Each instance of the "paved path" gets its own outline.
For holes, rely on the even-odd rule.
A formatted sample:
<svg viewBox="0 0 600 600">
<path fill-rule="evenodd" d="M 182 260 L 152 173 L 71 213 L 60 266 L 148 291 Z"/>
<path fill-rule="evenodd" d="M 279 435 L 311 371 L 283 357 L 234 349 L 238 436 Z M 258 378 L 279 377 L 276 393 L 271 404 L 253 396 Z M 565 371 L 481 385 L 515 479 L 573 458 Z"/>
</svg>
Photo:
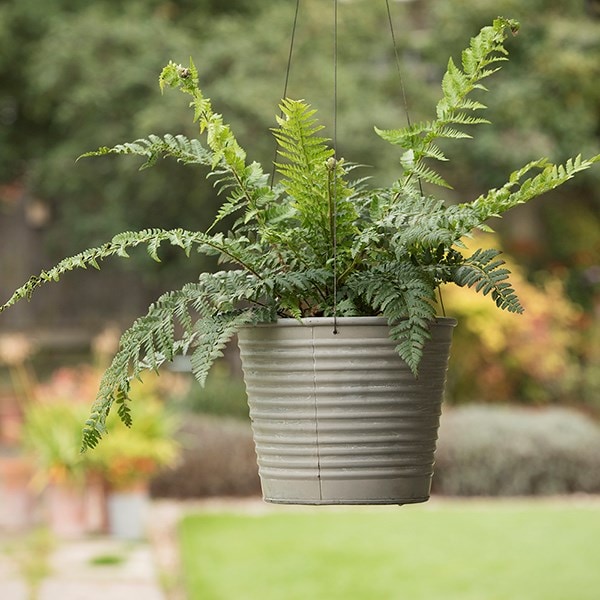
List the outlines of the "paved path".
<svg viewBox="0 0 600 600">
<path fill-rule="evenodd" d="M 22 536 L 0 537 L 0 600 L 29 600 L 34 597 L 38 600 L 175 600 L 183 598 L 179 576 L 176 530 L 176 523 L 180 514 L 178 504 L 168 503 L 163 506 L 159 504 L 150 507 L 148 523 L 148 540 L 140 542 L 125 541 L 109 537 L 89 537 L 71 540 L 55 540 L 51 550 L 45 560 L 35 556 L 35 552 Z M 45 561 L 46 572 L 39 586 L 37 596 L 30 596 L 24 573 L 27 569 L 37 574 Z M 161 588 L 161 583 L 169 586 L 168 596 Z"/>
<path fill-rule="evenodd" d="M 38 555 L 40 542 L 29 540 L 27 535 L 3 535 L 0 530 L 0 600 L 102 600 L 184 600 L 178 549 L 177 523 L 186 510 L 232 510 L 261 513 L 273 509 L 259 500 L 218 500 L 184 503 L 168 501 L 150 503 L 147 519 L 147 541 L 129 542 L 105 536 L 69 540 L 48 538 L 52 548 L 45 558 Z M 23 572 L 33 570 L 41 579 L 37 596 L 31 596 Z M 39 572 L 40 567 L 46 568 L 44 574 Z"/>
<path fill-rule="evenodd" d="M 135 599 L 154 600 L 165 600 L 166 598 L 160 588 L 153 553 L 148 543 L 129 543 L 107 538 L 94 538 L 59 542 L 49 558 L 49 575 L 42 581 L 38 591 L 37 600 L 131 600 Z M 0 599 L 5 600 L 29 600 L 27 585 L 22 577 L 19 563 L 11 557 L 9 552 L 0 558 Z"/>
</svg>

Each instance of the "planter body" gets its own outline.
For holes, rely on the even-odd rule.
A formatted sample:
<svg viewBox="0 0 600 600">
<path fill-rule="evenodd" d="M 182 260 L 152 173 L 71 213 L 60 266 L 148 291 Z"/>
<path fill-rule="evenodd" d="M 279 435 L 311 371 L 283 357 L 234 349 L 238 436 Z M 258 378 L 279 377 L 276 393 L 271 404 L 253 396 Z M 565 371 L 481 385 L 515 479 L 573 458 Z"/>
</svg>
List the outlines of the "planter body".
<svg viewBox="0 0 600 600">
<path fill-rule="evenodd" d="M 332 318 L 282 319 L 276 323 L 244 328 L 238 334 L 264 499 L 268 502 L 298 504 L 399 504 L 423 502 L 429 498 L 435 451 L 452 331 L 457 321 L 441 317 L 432 326 L 432 338 L 426 345 L 417 380 L 395 350 L 396 343 L 390 339 L 387 319 L 376 317 L 337 318 L 337 334 Z"/>
</svg>

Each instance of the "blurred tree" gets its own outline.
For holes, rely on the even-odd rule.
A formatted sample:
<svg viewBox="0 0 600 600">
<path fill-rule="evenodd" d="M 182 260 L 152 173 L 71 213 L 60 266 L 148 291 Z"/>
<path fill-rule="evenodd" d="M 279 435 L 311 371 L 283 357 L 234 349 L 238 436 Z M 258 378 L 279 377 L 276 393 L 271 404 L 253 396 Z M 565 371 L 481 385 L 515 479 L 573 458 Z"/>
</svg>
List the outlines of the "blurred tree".
<svg viewBox="0 0 600 600">
<path fill-rule="evenodd" d="M 201 171 L 166 163 L 139 176 L 137 161 L 87 160 L 74 164 L 75 157 L 91 148 L 173 129 L 194 134 L 185 105 L 176 94 L 159 95 L 155 82 L 162 66 L 170 59 L 185 63 L 191 55 L 200 69 L 202 83 L 217 107 L 233 124 L 243 144 L 252 147 L 252 157 L 269 163 L 275 147 L 269 132 L 283 87 L 295 3 L 272 0 L 133 0 L 126 3 L 104 0 L 85 5 L 75 0 L 46 0 L 41 12 L 38 0 L 5 0 L 0 7 L 0 202 L 18 182 L 51 211 L 46 234 L 54 259 L 76 251 L 84 244 L 103 241 L 117 231 L 162 225 L 202 227 L 218 201 Z M 448 195 L 458 201 L 502 180 L 516 165 L 545 154 L 557 161 L 580 150 L 586 154 L 598 153 L 600 126 L 600 25 L 596 0 L 565 3 L 561 0 L 405 0 L 391 3 L 409 108 L 414 120 L 428 117 L 439 95 L 439 77 L 450 54 L 455 57 L 465 41 L 499 13 L 521 20 L 524 28 L 511 47 L 511 61 L 491 83 L 496 92 L 488 116 L 495 126 L 478 128 L 476 138 L 461 145 L 462 159 L 450 163 L 448 176 L 458 189 Z M 373 124 L 385 128 L 404 124 L 403 106 L 384 0 L 340 1 L 338 151 L 349 160 L 378 166 L 365 173 L 387 182 L 394 176 L 398 160 L 372 132 Z M 590 309 L 598 289 L 597 264 L 600 246 L 599 172 L 596 168 L 558 197 L 536 203 L 528 220 L 521 211 L 501 229 L 510 251 L 534 270 L 554 265 L 566 274 L 572 296 Z M 311 101 L 332 133 L 332 2 L 302 0 L 288 95 Z M 193 276 L 201 265 L 174 255 L 166 255 L 158 269 L 164 285 Z"/>
<path fill-rule="evenodd" d="M 50 211 L 51 219 L 46 235 L 52 259 L 78 251 L 83 244 L 98 243 L 122 229 L 158 226 L 172 227 L 207 223 L 216 203 L 211 187 L 198 174 L 167 162 L 140 178 L 137 164 L 83 161 L 75 165 L 76 156 L 92 148 L 123 139 L 133 139 L 150 131 L 158 133 L 179 128 L 191 135 L 194 131 L 185 106 L 175 96 L 159 96 L 157 77 L 167 60 L 186 61 L 189 56 L 201 54 L 204 42 L 221 14 L 245 14 L 265 2 L 238 2 L 136 0 L 126 3 L 102 0 L 86 6 L 71 0 L 49 0 L 40 12 L 39 2 L 31 0 L 9 0 L 0 6 L 0 121 L 0 182 L 6 195 L 16 182 Z M 186 261 L 172 260 L 166 255 L 160 277 L 169 276 L 169 265 L 173 263 L 172 276 L 181 279 L 200 267 Z"/>
<path fill-rule="evenodd" d="M 36 2 L 10 0 L 0 8 L 0 75 L 5 83 L 0 94 L 0 116 L 3 120 L 0 183 L 25 183 L 28 193 L 39 199 L 52 215 L 46 235 L 53 259 L 78 251 L 83 244 L 99 243 L 120 230 L 158 226 L 202 228 L 218 202 L 202 172 L 167 163 L 138 176 L 136 161 L 74 161 L 77 156 L 92 148 L 153 133 L 177 130 L 192 136 L 196 127 L 190 122 L 185 103 L 175 95 L 160 96 L 156 82 L 161 68 L 169 59 L 185 63 L 193 55 L 200 69 L 203 84 L 213 97 L 216 105 L 233 123 L 245 145 L 252 142 L 254 157 L 269 163 L 276 147 L 269 131 L 282 93 L 294 6 L 271 1 L 205 2 L 140 0 L 123 5 L 109 0 L 99 1 L 83 8 L 76 2 L 53 0 L 40 16 Z M 392 44 L 386 37 L 383 5 L 365 14 L 364 5 L 344 9 L 340 67 L 341 150 L 357 161 L 371 161 L 383 145 L 372 132 L 372 122 L 364 113 L 377 114 L 380 127 L 393 126 L 402 115 L 386 93 Z M 321 1 L 304 1 L 289 95 L 310 97 L 323 111 L 324 121 L 332 122 L 332 6 L 324 11 Z M 192 277 L 201 265 L 167 255 L 160 270 L 161 278 L 169 277 L 168 266 L 176 278 Z"/>
</svg>

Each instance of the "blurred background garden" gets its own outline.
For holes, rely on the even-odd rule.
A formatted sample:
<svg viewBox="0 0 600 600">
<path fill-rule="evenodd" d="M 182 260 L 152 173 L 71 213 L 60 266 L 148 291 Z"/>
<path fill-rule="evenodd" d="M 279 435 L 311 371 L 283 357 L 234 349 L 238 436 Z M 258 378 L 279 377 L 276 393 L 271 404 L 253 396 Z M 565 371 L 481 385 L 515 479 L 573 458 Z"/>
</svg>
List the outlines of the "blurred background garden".
<svg viewBox="0 0 600 600">
<path fill-rule="evenodd" d="M 154 133 L 180 132 L 193 137 L 195 128 L 179 95 L 161 95 L 156 79 L 168 60 L 186 64 L 193 56 L 202 84 L 255 159 L 267 164 L 273 160 L 274 142 L 270 132 L 284 84 L 295 3 L 291 0 L 93 0 L 3 0 L 0 6 L 0 295 L 2 302 L 30 275 L 87 246 L 101 244 L 120 231 L 155 227 L 203 229 L 220 203 L 203 171 L 166 161 L 141 174 L 138 160 L 74 160 L 85 151 Z M 47 522 L 58 536 L 104 531 L 135 539 L 139 530 L 118 530 L 123 503 L 111 519 L 110 505 L 124 501 L 136 510 L 146 498 L 192 500 L 214 497 L 258 497 L 260 492 L 241 371 L 234 343 L 202 389 L 194 382 L 185 359 L 175 361 L 157 377 L 149 377 L 134 390 L 134 427 L 129 433 L 116 429 L 96 453 L 79 454 L 79 435 L 102 371 L 116 349 L 120 332 L 165 290 L 194 279 L 199 271 L 216 267 L 206 259 L 168 250 L 155 265 L 143 252 L 126 262 L 107 262 L 100 273 L 75 273 L 0 316 L 0 531 L 22 531 Z M 600 493 L 600 169 L 591 169 L 572 183 L 501 220 L 489 240 L 504 247 L 525 315 L 499 314 L 492 301 L 460 288 L 442 290 L 446 312 L 457 318 L 433 487 L 434 497 L 594 497 Z M 413 121 L 428 117 L 439 96 L 439 81 L 450 55 L 456 57 L 469 38 L 499 14 L 521 21 L 521 33 L 509 42 L 510 60 L 490 84 L 496 93 L 482 98 L 493 126 L 479 126 L 475 139 L 460 141 L 459 158 L 446 165 L 449 203 L 473 198 L 504 181 L 511 171 L 543 155 L 558 163 L 580 152 L 586 157 L 600 152 L 600 0 L 394 0 L 391 5 L 408 106 Z M 366 166 L 363 173 L 387 184 L 398 174 L 398 161 L 371 130 L 403 126 L 406 120 L 385 3 L 372 0 L 340 0 L 338 154 Z M 333 98 L 331 1 L 302 1 L 287 95 L 313 103 L 331 135 Z M 573 579 L 589 577 L 583 562 L 557 591 L 518 595 L 509 585 L 494 594 L 411 592 L 410 598 L 598 598 L 599 580 L 588 580 L 588 591 L 560 596 Z M 569 568 L 567 552 L 589 553 L 585 531 L 600 533 L 600 509 L 584 513 L 580 537 L 565 541 L 565 569 Z M 347 587 L 290 592 L 273 598 L 349 597 Z M 230 596 L 211 596 L 208 583 L 189 583 L 204 598 L 266 598 L 230 590 Z M 184 521 L 182 548 L 192 555 L 192 521 Z M 379 587 L 376 595 L 358 591 L 355 598 L 400 598 Z M 212 521 L 201 530 L 214 545 L 221 534 Z M 501 513 L 492 537 L 511 527 Z M 226 525 L 220 538 L 231 551 L 231 533 Z M 70 501 L 66 521 L 57 506 Z M 394 586 L 394 577 L 387 573 L 381 585 Z M 462 531 L 452 515 L 449 531 Z M 553 544 L 541 534 L 540 547 Z M 554 514 L 547 521 L 569 522 Z M 343 544 L 360 546 L 354 537 Z"/>
</svg>

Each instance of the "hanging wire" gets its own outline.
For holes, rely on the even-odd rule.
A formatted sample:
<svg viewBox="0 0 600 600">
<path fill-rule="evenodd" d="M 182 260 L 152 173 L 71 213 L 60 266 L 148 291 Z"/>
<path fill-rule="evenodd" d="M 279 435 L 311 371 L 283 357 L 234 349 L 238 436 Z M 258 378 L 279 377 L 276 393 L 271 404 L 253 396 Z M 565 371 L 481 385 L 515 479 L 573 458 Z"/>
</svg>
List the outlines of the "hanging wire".
<svg viewBox="0 0 600 600">
<path fill-rule="evenodd" d="M 389 25 L 394 51 L 396 67 L 399 79 L 402 98 L 408 128 L 412 126 L 404 82 L 399 54 L 390 6 L 389 0 L 385 0 Z M 438 286 L 438 294 L 443 316 L 445 317 L 446 313 L 441 290 Z M 422 182 L 420 178 L 418 179 L 419 189 L 422 196 L 424 195 Z"/>
<path fill-rule="evenodd" d="M 337 166 L 338 153 L 337 149 L 338 133 L 337 129 L 338 97 L 338 0 L 334 0 L 334 21 L 333 60 L 333 145 L 334 152 L 333 175 L 333 261 L 333 333 L 337 335 L 337 297 L 338 293 L 337 252 L 337 174 L 338 171 Z"/>
<path fill-rule="evenodd" d="M 387 13 L 393 47 L 394 51 L 396 68 L 398 73 L 404 109 L 408 126 L 411 127 L 411 121 L 408 107 L 408 103 L 403 79 L 400 58 L 395 33 L 389 0 L 385 0 L 386 2 Z"/>
<path fill-rule="evenodd" d="M 292 59 L 296 34 L 299 12 L 300 0 L 296 0 L 296 4 L 294 18 L 290 40 L 290 44 L 287 63 L 284 87 L 282 97 L 282 99 L 287 98 L 288 87 L 291 70 Z M 279 151 L 278 145 L 276 143 L 275 148 L 271 176 L 271 182 L 270 186 L 272 191 L 274 183 L 276 168 L 276 164 Z M 283 112 L 280 112 L 280 116 L 282 116 Z"/>
<path fill-rule="evenodd" d="M 399 80 L 401 93 L 405 115 L 408 127 L 411 127 L 412 123 L 411 122 L 410 113 L 406 94 L 399 53 L 391 11 L 389 0 L 385 0 L 389 25 L 394 52 L 396 68 Z M 423 194 L 422 181 L 419 178 L 419 188 L 422 196 Z"/>
</svg>

